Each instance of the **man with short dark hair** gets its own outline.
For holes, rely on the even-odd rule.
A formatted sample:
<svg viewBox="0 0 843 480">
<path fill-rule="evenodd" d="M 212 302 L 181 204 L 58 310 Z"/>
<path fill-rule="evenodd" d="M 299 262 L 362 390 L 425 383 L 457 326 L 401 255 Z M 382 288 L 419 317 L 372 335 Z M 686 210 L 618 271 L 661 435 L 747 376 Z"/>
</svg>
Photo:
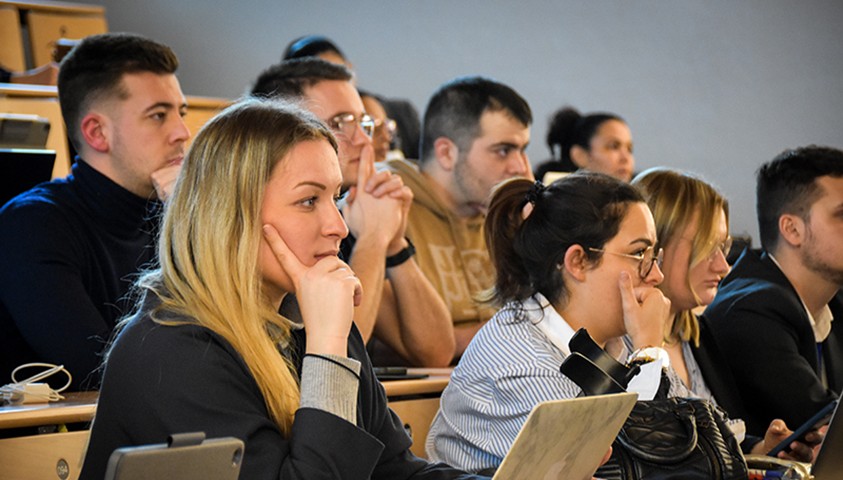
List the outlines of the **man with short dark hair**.
<svg viewBox="0 0 843 480">
<path fill-rule="evenodd" d="M 371 135 L 374 126 L 352 81 L 352 73 L 345 67 L 312 57 L 285 61 L 266 70 L 259 76 L 252 89 L 252 95 L 295 99 L 326 123 L 334 132 L 339 146 L 338 155 L 343 178 L 343 188 L 348 190 L 342 209 L 351 234 L 343 243 L 342 252 L 364 287 L 361 305 L 355 309 L 354 320 L 366 342 L 374 335 L 398 355 L 387 360 L 375 354 L 373 360 L 378 363 L 395 365 L 398 361 L 415 366 L 445 366 L 453 358 L 454 342 L 446 307 L 413 258 L 414 249 L 405 236 L 407 215 L 412 199 L 412 193 L 397 176 L 385 171 L 375 172 Z"/>
<path fill-rule="evenodd" d="M 843 328 L 832 326 L 833 317 L 843 318 L 843 305 L 839 293 L 843 278 L 843 152 L 833 148 L 810 146 L 784 152 L 760 168 L 757 175 L 757 210 L 762 251 L 746 250 L 723 281 L 716 297 L 704 314 L 735 376 L 743 403 L 748 434 L 762 436 L 773 418 L 782 418 L 790 426 L 798 426 L 839 395 L 843 382 Z"/>
<path fill-rule="evenodd" d="M 70 177 L 39 185 L 12 200 L 0 210 L 0 379 L 7 384 L 12 368 L 26 362 L 49 362 L 64 365 L 73 376 L 72 390 L 96 388 L 100 379 L 90 374 L 99 366 L 101 353 L 117 321 L 132 305 L 126 298 L 135 274 L 154 257 L 155 216 L 179 173 L 189 132 L 183 120 L 187 105 L 175 75 L 178 62 L 171 48 L 140 36 L 125 34 L 104 34 L 84 38 L 62 62 L 58 80 L 59 101 L 69 136 L 79 154 Z"/>
<path fill-rule="evenodd" d="M 418 262 L 448 306 L 452 318 L 457 345 L 457 355 L 461 355 L 476 332 L 495 311 L 478 303 L 477 296 L 493 285 L 494 272 L 484 240 L 483 227 L 488 199 L 494 186 L 504 180 L 518 176 L 532 176 L 525 150 L 530 139 L 531 110 L 526 101 L 510 87 L 488 78 L 473 76 L 455 79 L 441 86 L 431 98 L 424 114 L 418 167 L 409 161 L 397 160 L 389 162 L 390 168 L 401 176 L 415 194 L 406 232 L 416 246 Z"/>
</svg>

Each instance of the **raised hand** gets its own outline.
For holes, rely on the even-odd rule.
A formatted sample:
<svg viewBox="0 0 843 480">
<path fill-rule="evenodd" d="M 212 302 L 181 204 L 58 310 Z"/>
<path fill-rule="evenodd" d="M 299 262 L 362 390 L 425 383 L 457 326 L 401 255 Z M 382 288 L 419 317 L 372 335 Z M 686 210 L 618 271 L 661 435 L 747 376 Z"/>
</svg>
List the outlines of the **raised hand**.
<svg viewBox="0 0 843 480">
<path fill-rule="evenodd" d="M 182 163 L 170 164 L 158 170 L 154 171 L 151 175 L 151 180 L 158 198 L 163 202 L 167 200 L 171 195 L 177 179 L 182 167 Z"/>
<path fill-rule="evenodd" d="M 405 226 L 404 208 L 409 209 L 408 196 L 411 203 L 412 196 L 399 177 L 388 172 L 376 172 L 374 165 L 374 152 L 372 146 L 368 144 L 362 148 L 358 171 L 357 184 L 351 188 L 343 209 L 344 218 L 351 232 L 359 241 L 363 240 L 384 246 L 391 245 L 396 237 L 403 239 L 402 225 Z"/>
<path fill-rule="evenodd" d="M 631 339 L 635 348 L 641 348 L 647 346 L 661 346 L 663 342 L 665 327 L 669 319 L 670 311 L 670 302 L 659 289 L 648 286 L 634 288 L 629 272 L 623 271 L 620 276 L 619 281 L 625 328 Z"/>
<path fill-rule="evenodd" d="M 265 238 L 282 268 L 292 281 L 307 334 L 307 353 L 326 353 L 347 356 L 347 340 L 353 317 L 354 307 L 359 304 L 362 296 L 362 286 L 348 265 L 336 256 L 324 257 L 312 266 L 304 265 L 290 249 L 273 226 L 264 224 L 263 230 Z"/>
</svg>

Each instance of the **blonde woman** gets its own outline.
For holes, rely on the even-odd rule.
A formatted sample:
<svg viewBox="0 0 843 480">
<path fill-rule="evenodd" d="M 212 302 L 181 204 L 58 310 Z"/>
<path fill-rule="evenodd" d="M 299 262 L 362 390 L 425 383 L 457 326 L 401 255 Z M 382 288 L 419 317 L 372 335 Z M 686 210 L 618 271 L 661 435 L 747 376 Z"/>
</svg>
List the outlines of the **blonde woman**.
<svg viewBox="0 0 843 480">
<path fill-rule="evenodd" d="M 664 257 L 661 267 L 665 278 L 659 287 L 670 302 L 670 319 L 666 327 L 664 349 L 668 352 L 671 367 L 683 384 L 695 394 L 720 406 L 733 418 L 743 418 L 745 414 L 733 376 L 703 318 L 696 315 L 693 309 L 710 304 L 716 296 L 720 281 L 730 270 L 726 260 L 732 244 L 728 226 L 729 205 L 726 199 L 712 186 L 691 174 L 665 168 L 652 168 L 641 173 L 632 182 L 642 193 L 653 214 L 658 239 L 664 250 Z M 768 429 L 765 443 L 756 437 L 749 437 L 742 445 L 747 452 L 764 454 L 789 433 L 783 420 L 775 420 Z M 807 446 L 799 444 L 794 452 L 796 459 L 810 460 Z"/>
<path fill-rule="evenodd" d="M 360 336 L 351 318 L 361 292 L 359 280 L 338 256 L 339 246 L 348 231 L 334 203 L 342 181 L 336 153 L 337 145 L 328 128 L 307 112 L 277 103 L 251 100 L 234 105 L 212 120 L 196 137 L 165 213 L 159 245 L 160 266 L 142 277 L 138 284 L 142 297 L 136 313 L 125 321 L 107 357 L 99 405 L 81 478 L 102 479 L 110 453 L 117 447 L 164 442 L 169 434 L 203 430 L 208 437 L 235 436 L 246 442 L 241 479 L 406 478 L 456 478 L 462 474 L 443 466 L 430 465 L 407 452 L 411 443 L 397 417 L 388 410 L 383 390 L 375 379 Z M 301 325 L 278 314 L 280 304 L 295 292 Z"/>
</svg>

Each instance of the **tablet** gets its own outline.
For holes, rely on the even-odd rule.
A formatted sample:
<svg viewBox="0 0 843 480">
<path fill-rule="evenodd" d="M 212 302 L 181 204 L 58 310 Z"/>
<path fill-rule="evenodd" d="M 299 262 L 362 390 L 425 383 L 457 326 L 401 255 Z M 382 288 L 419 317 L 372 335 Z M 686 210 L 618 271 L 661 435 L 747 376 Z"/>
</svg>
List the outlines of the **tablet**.
<svg viewBox="0 0 843 480">
<path fill-rule="evenodd" d="M 149 445 L 119 448 L 112 453 L 106 471 L 105 480 L 135 480 L 159 478 L 169 478 L 183 480 L 238 480 L 245 444 L 237 438 L 226 437 L 202 441 L 205 434 L 201 434 L 197 442 Z"/>
</svg>

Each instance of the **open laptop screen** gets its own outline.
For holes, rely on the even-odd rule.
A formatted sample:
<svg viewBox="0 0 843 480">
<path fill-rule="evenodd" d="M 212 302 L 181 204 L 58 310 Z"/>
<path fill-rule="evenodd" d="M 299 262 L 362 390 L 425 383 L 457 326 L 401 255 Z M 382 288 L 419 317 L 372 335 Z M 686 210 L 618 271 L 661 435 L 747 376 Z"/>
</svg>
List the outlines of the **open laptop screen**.
<svg viewBox="0 0 843 480">
<path fill-rule="evenodd" d="M 51 179 L 56 152 L 52 150 L 32 149 L 0 149 L 0 207 L 14 197 L 38 184 Z"/>
</svg>

